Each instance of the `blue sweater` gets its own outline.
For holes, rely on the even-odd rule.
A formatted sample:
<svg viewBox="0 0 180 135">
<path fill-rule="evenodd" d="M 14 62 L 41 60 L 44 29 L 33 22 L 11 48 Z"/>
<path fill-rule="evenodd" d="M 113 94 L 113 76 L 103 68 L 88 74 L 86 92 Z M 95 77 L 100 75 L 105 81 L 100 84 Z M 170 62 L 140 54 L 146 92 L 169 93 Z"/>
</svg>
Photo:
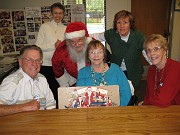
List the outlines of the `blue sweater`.
<svg viewBox="0 0 180 135">
<path fill-rule="evenodd" d="M 120 101 L 120 106 L 126 106 L 128 103 L 131 97 L 131 92 L 129 84 L 127 79 L 124 73 L 117 64 L 111 63 L 111 64 L 110 68 L 106 71 L 104 75 L 104 79 L 106 83 L 106 85 L 119 85 Z M 88 66 L 81 69 L 78 74 L 77 86 L 94 86 L 93 78 L 92 77 L 91 66 Z M 102 78 L 102 77 L 101 73 L 99 73 L 95 72 L 96 81 L 99 82 L 101 82 Z M 99 84 L 101 83 L 97 83 Z"/>
</svg>

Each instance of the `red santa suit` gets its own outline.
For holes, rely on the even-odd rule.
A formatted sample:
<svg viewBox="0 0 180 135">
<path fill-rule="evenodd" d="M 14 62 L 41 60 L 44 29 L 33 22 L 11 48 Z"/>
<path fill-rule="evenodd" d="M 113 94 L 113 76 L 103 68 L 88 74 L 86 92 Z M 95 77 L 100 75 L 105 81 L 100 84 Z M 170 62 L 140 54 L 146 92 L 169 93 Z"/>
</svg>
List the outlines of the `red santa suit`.
<svg viewBox="0 0 180 135">
<path fill-rule="evenodd" d="M 85 106 L 89 106 L 92 102 L 96 102 L 94 100 L 94 93 L 90 90 L 88 90 L 88 89 L 92 89 L 90 88 L 87 89 L 87 91 L 85 94 L 85 98 L 86 96 L 84 104 Z"/>
<path fill-rule="evenodd" d="M 76 79 L 78 75 L 78 70 L 83 67 L 88 65 L 85 61 L 85 56 L 84 59 L 80 62 L 75 62 L 72 60 L 71 60 L 69 52 L 68 47 L 66 44 L 66 40 L 60 43 L 60 44 L 56 49 L 52 58 L 52 64 L 56 79 L 60 85 L 60 86 L 64 86 L 66 87 L 71 86 L 76 83 Z M 65 35 L 66 39 L 70 39 L 75 38 L 82 37 L 86 36 L 85 43 L 86 43 L 84 46 L 88 44 L 92 39 L 93 38 L 89 37 L 86 26 L 81 22 L 73 22 L 75 23 L 70 23 L 67 27 Z"/>
</svg>

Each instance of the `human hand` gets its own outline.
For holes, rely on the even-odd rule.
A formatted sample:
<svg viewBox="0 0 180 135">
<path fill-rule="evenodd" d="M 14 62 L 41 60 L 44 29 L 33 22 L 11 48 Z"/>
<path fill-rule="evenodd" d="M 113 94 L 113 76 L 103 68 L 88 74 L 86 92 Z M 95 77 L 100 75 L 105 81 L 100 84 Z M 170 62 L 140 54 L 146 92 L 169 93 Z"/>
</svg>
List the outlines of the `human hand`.
<svg viewBox="0 0 180 135">
<path fill-rule="evenodd" d="M 24 106 L 25 111 L 29 111 L 38 110 L 40 109 L 40 105 L 39 101 L 36 100 L 32 100 L 32 101 L 25 103 Z"/>
<path fill-rule="evenodd" d="M 61 42 L 61 40 L 57 39 L 57 41 L 55 43 L 55 47 L 56 49 Z"/>
<path fill-rule="evenodd" d="M 138 103 L 138 106 L 142 106 L 144 102 L 142 101 Z"/>
</svg>

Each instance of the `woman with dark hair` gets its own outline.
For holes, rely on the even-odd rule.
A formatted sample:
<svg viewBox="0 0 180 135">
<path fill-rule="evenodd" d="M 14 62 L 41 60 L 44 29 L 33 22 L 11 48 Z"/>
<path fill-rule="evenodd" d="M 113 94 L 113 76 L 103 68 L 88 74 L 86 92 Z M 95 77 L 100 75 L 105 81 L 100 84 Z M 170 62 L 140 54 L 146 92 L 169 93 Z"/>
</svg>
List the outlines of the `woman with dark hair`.
<svg viewBox="0 0 180 135">
<path fill-rule="evenodd" d="M 43 53 L 43 63 L 40 72 L 41 73 L 46 77 L 52 91 L 57 102 L 58 104 L 58 100 L 57 89 L 59 86 L 58 82 L 56 81 L 52 66 L 51 60 L 54 53 L 55 49 L 60 43 L 60 42 L 64 40 L 64 35 L 66 28 L 66 26 L 61 23 L 63 22 L 61 22 L 64 16 L 65 8 L 61 3 L 53 3 L 55 4 L 51 5 L 51 10 L 52 20 L 49 22 L 43 23 L 40 28 L 37 39 L 36 44 L 38 46 L 42 49 Z M 58 108 L 58 105 L 57 106 Z"/>
<path fill-rule="evenodd" d="M 104 46 L 100 41 L 96 40 L 92 40 L 88 45 L 86 52 L 86 59 L 90 62 L 91 66 L 87 66 L 79 70 L 78 75 L 77 86 L 93 86 L 112 85 L 119 85 L 120 91 L 120 105 L 123 106 L 127 106 L 130 100 L 131 96 L 131 92 L 129 84 L 127 79 L 125 75 L 121 69 L 120 70 L 119 66 L 113 63 L 106 63 L 106 50 Z"/>
<path fill-rule="evenodd" d="M 107 30 L 103 33 L 99 34 L 93 34 L 89 35 L 91 36 L 102 41 L 105 40 L 109 44 L 111 51 L 112 52 L 110 62 L 115 63 L 120 66 L 123 71 L 126 75 L 129 80 L 131 80 L 135 90 L 138 90 L 140 86 L 140 82 L 142 77 L 143 71 L 143 66 L 141 58 L 142 53 L 145 54 L 144 56 L 146 57 L 146 55 L 144 50 L 143 49 L 144 38 L 144 34 L 136 29 L 134 25 L 134 19 L 131 13 L 127 11 L 123 10 L 118 12 L 114 15 L 113 28 Z"/>
</svg>

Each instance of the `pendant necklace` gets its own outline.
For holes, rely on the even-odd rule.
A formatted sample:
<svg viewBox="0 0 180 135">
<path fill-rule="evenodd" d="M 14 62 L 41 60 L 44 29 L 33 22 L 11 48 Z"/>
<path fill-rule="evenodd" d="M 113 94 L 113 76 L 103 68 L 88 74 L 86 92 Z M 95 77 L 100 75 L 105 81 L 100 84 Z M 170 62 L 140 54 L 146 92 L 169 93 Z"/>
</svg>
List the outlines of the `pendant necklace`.
<svg viewBox="0 0 180 135">
<path fill-rule="evenodd" d="M 95 76 L 95 73 L 92 66 L 91 67 L 92 78 L 93 80 L 94 86 L 100 86 L 98 85 L 103 86 L 107 85 L 106 84 L 105 80 L 104 79 L 105 70 L 105 66 L 104 64 L 103 72 L 101 74 L 102 77 L 101 82 L 98 83 Z"/>
<path fill-rule="evenodd" d="M 158 74 L 158 68 L 156 67 L 155 81 L 154 90 L 154 95 L 155 95 L 158 89 L 163 86 L 163 84 L 162 80 L 164 76 L 164 73 L 165 67 L 162 69 L 161 76 L 158 82 L 158 76 L 157 78 Z M 159 72 L 160 74 L 160 71 Z"/>
</svg>

